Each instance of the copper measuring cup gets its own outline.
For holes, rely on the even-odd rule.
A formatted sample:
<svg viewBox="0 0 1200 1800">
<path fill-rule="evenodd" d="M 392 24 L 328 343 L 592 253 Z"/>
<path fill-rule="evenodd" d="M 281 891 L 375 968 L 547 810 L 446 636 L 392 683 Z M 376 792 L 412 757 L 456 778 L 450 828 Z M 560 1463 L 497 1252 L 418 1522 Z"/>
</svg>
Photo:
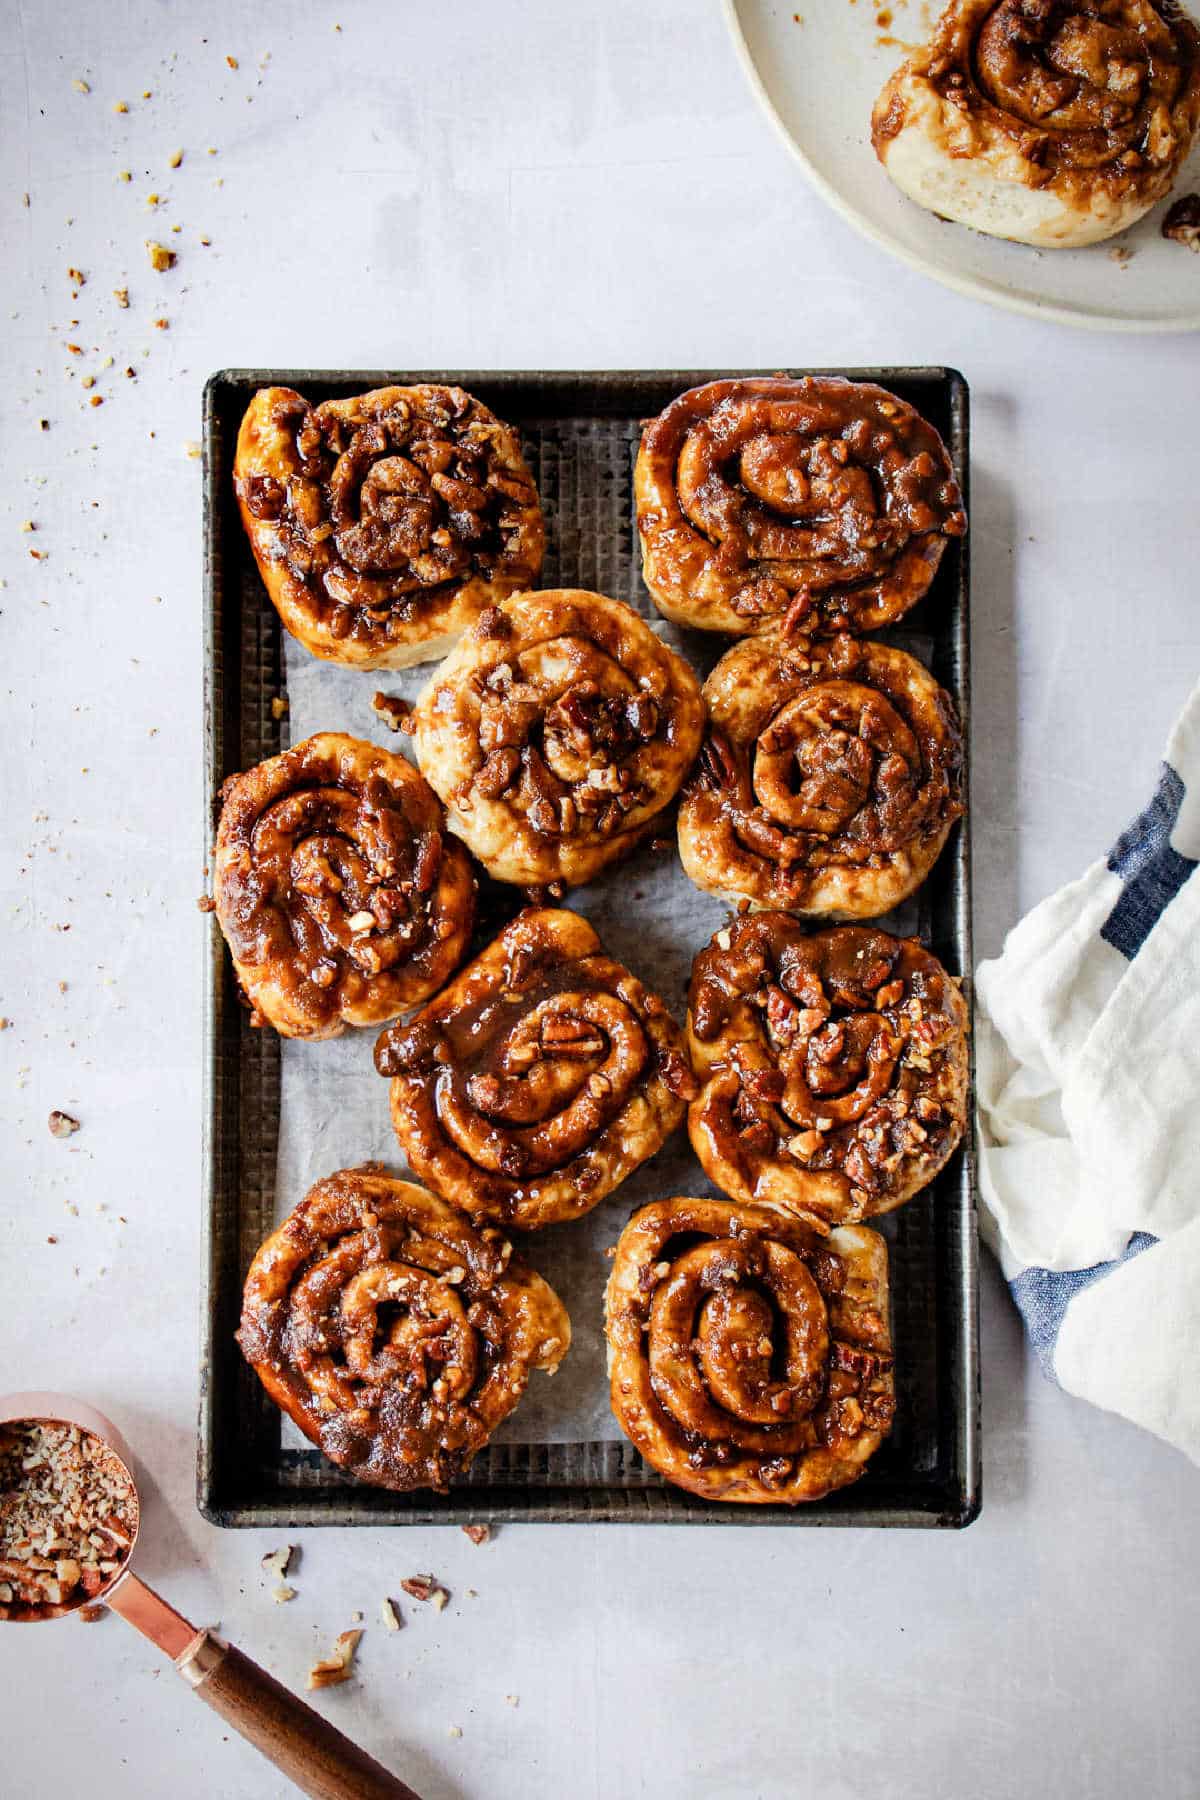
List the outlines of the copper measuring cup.
<svg viewBox="0 0 1200 1800">
<path fill-rule="evenodd" d="M 211 1631 L 193 1626 L 130 1570 L 138 1533 L 135 1527 L 134 1540 L 122 1565 L 92 1600 L 104 1603 L 161 1650 L 202 1700 L 313 1800 L 419 1800 L 415 1793 L 246 1656 Z M 0 1397 L 0 1423 L 49 1423 L 73 1425 L 99 1439 L 118 1458 L 137 1496 L 130 1453 L 111 1421 L 83 1402 L 62 1394 L 32 1392 Z"/>
</svg>

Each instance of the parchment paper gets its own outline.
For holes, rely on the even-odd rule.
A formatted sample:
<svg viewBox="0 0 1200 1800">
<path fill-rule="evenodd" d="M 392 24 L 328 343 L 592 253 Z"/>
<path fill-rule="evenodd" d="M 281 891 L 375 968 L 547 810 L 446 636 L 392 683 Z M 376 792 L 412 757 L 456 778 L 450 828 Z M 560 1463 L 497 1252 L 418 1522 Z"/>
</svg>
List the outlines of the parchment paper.
<svg viewBox="0 0 1200 1800">
<path fill-rule="evenodd" d="M 572 1349 L 552 1379 L 535 1373 L 520 1406 L 495 1435 L 497 1441 L 537 1444 L 620 1438 L 608 1404 L 602 1317 L 604 1287 L 611 1264 L 605 1253 L 637 1206 L 671 1194 L 713 1194 L 681 1128 L 662 1150 L 582 1220 L 513 1237 L 518 1253 L 550 1282 L 569 1309 L 573 1331 Z M 351 1031 L 341 1038 L 314 1044 L 283 1040 L 281 1106 L 277 1177 L 278 1216 L 282 1218 L 320 1176 L 376 1158 L 400 1175 L 409 1175 L 388 1120 L 387 1083 L 373 1070 L 374 1031 Z M 589 918 L 609 952 L 660 994 L 681 1026 L 692 959 L 725 917 L 723 905 L 690 884 L 677 858 L 672 808 L 661 832 L 669 847 L 656 851 L 647 845 L 588 887 L 572 890 L 564 903 Z M 284 656 L 290 705 L 286 735 L 292 744 L 320 730 L 345 731 L 412 757 L 410 737 L 390 731 L 371 703 L 377 690 L 413 701 L 436 670 L 436 663 L 402 671 L 357 672 L 318 662 L 288 636 Z M 657 633 L 678 649 L 682 636 L 661 621 Z M 285 1441 L 303 1443 L 295 1431 Z"/>
</svg>

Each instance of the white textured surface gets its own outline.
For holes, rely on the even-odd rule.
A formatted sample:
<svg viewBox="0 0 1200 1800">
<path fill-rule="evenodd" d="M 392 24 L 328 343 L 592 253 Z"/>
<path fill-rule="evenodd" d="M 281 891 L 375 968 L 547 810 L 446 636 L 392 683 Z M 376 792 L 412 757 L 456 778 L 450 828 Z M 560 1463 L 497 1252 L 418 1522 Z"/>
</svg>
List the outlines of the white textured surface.
<svg viewBox="0 0 1200 1800">
<path fill-rule="evenodd" d="M 290 1679 L 360 1606 L 369 1619 L 358 1680 L 320 1701 L 432 1800 L 560 1794 L 920 1800 L 947 1794 L 1192 1797 L 1200 1784 L 1200 1719 L 1194 1706 L 1197 1473 L 1175 1452 L 1047 1387 L 1027 1361 L 997 1276 L 985 1279 L 985 1508 L 965 1535 L 512 1528 L 478 1551 L 457 1531 L 305 1533 L 297 1601 L 273 1608 L 257 1567 L 267 1539 L 209 1529 L 192 1508 L 198 1294 L 201 890 L 199 462 L 188 460 L 206 374 L 227 363 L 573 367 L 951 361 L 966 370 L 975 400 L 975 833 L 981 950 L 993 950 L 1017 912 L 1083 866 L 1144 800 L 1165 732 L 1200 663 L 1194 413 L 1200 344 L 1169 338 L 1128 345 L 1005 317 L 947 294 L 861 242 L 810 193 L 750 100 L 716 11 L 682 0 L 460 6 L 0 3 L 3 433 L 0 499 L 4 845 L 0 1089 L 4 1133 L 0 1360 L 5 1382 L 81 1387 L 116 1416 L 153 1474 L 142 1572 Z M 116 1619 L 0 1634 L 5 1794 L 274 1798 L 285 1786 L 216 1724 Z M 428 1567 L 456 1591 L 444 1615 L 421 1609 L 395 1638 L 374 1623 L 379 1595 Z M 142 245 L 150 235 L 179 249 L 174 272 L 152 275 Z M 76 1112 L 84 1129 L 64 1144 L 45 1130 L 52 1106 Z M 67 266 L 89 277 L 73 305 Z M 84 407 L 86 371 L 106 404 Z"/>
</svg>

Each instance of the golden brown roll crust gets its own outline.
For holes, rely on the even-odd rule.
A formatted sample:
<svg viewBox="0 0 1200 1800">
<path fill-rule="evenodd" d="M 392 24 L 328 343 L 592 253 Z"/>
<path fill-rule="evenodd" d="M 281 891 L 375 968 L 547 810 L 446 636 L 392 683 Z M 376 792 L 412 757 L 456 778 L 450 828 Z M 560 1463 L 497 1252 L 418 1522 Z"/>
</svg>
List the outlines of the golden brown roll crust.
<svg viewBox="0 0 1200 1800">
<path fill-rule="evenodd" d="M 465 953 L 474 919 L 475 884 L 466 853 L 444 830 L 440 805 L 425 781 L 404 758 L 345 735 L 323 732 L 225 782 L 216 844 L 214 888 L 217 916 L 250 1005 L 284 1036 L 313 1039 L 337 1036 L 348 1026 L 378 1025 L 425 999 L 445 982 Z"/>
<path fill-rule="evenodd" d="M 709 1199 L 673 1198 L 648 1205 L 635 1214 L 621 1235 L 606 1295 L 613 1414 L 643 1457 L 672 1483 L 706 1499 L 747 1504 L 796 1503 L 816 1500 L 858 1478 L 892 1424 L 894 1405 L 885 1244 L 876 1232 L 850 1226 L 825 1235 L 779 1212 Z"/>
<path fill-rule="evenodd" d="M 695 960 L 689 998 L 688 1044 L 702 1092 L 689 1109 L 689 1133 L 697 1155 L 708 1176 L 736 1201 L 788 1207 L 821 1225 L 842 1224 L 891 1211 L 929 1183 L 952 1155 L 966 1129 L 968 1009 L 956 984 L 922 945 L 867 927 L 843 927 L 808 935 L 795 919 L 783 913 L 757 913 L 722 929 Z"/>
<path fill-rule="evenodd" d="M 233 476 L 240 510 L 264 583 L 286 629 L 316 657 L 364 669 L 395 668 L 441 657 L 487 605 L 537 581 L 545 546 L 541 508 L 515 432 L 462 388 L 425 385 L 386 388 L 313 406 L 291 388 L 269 388 L 255 394 L 240 428 Z"/>
<path fill-rule="evenodd" d="M 682 1121 L 687 1100 L 696 1093 L 681 1033 L 661 1000 L 604 953 L 598 936 L 583 918 L 566 910 L 529 910 L 520 916 L 411 1021 L 384 1032 L 376 1047 L 376 1067 L 391 1080 L 391 1118 L 401 1146 L 417 1176 L 466 1212 L 528 1230 L 585 1214 L 655 1152 Z"/>
<path fill-rule="evenodd" d="M 582 590 L 549 590 L 518 596 L 488 610 L 429 681 L 414 714 L 416 752 L 423 771 L 446 805 L 451 827 L 497 879 L 525 886 L 583 883 L 634 848 L 678 791 L 700 745 L 704 715 L 699 683 L 689 666 L 624 603 Z"/>
<path fill-rule="evenodd" d="M 952 700 L 916 660 L 900 650 L 843 636 L 824 644 L 769 635 L 737 643 L 717 664 L 702 689 L 709 713 L 708 737 L 679 809 L 679 849 L 685 871 L 698 886 L 729 900 L 816 917 L 852 919 L 882 915 L 914 891 L 932 868 L 962 807 L 962 738 Z"/>
<path fill-rule="evenodd" d="M 875 630 L 906 613 L 928 589 L 949 538 L 967 529 L 961 496 L 941 437 L 911 406 L 877 386 L 834 377 L 780 378 L 724 379 L 684 393 L 646 427 L 636 463 L 635 496 L 645 582 L 660 612 L 681 625 L 745 635 L 787 618 L 790 628 L 814 634 Z"/>
<path fill-rule="evenodd" d="M 877 155 L 897 185 L 920 205 L 983 232 L 1048 248 L 1085 246 L 1128 227 L 1168 192 L 1200 128 L 1200 33 L 1174 0 L 954 0 L 939 20 L 928 45 L 915 52 L 887 82 L 873 110 L 872 135 Z"/>
<path fill-rule="evenodd" d="M 546 1281 L 511 1258 L 511 1245 L 495 1230 L 480 1232 L 444 1201 L 367 1164 L 320 1180 L 256 1253 L 247 1276 L 238 1342 L 269 1395 L 328 1458 L 363 1482 L 395 1490 L 448 1487 L 518 1403 L 533 1369 L 554 1371 L 571 1344 L 568 1313 Z"/>
</svg>

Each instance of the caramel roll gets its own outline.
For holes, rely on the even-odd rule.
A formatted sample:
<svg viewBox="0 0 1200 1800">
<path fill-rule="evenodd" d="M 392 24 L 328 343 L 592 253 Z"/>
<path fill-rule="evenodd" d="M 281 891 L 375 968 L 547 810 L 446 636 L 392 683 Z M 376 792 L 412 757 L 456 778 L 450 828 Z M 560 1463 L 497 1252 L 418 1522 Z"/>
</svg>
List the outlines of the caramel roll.
<svg viewBox="0 0 1200 1800">
<path fill-rule="evenodd" d="M 631 851 L 678 791 L 700 745 L 704 715 L 698 682 L 689 666 L 624 603 L 581 590 L 552 590 L 522 595 L 488 610 L 429 681 L 414 714 L 416 752 L 423 771 L 446 805 L 451 827 L 497 879 L 525 886 L 582 883 Z"/>
<path fill-rule="evenodd" d="M 684 393 L 645 428 L 636 464 L 635 495 L 645 582 L 660 612 L 680 625 L 745 635 L 785 620 L 791 629 L 818 635 L 876 630 L 905 614 L 927 592 L 949 539 L 967 529 L 961 495 L 940 435 L 911 406 L 877 386 L 831 377 L 779 377 L 719 380 Z"/>
<path fill-rule="evenodd" d="M 224 783 L 215 855 L 215 908 L 243 990 L 256 1012 L 284 1036 L 314 1039 L 339 1035 L 349 1025 L 378 1025 L 428 997 L 449 977 L 465 953 L 474 918 L 475 883 L 465 851 L 444 832 L 440 804 L 424 780 L 404 758 L 348 736 L 324 732 Z"/>
<path fill-rule="evenodd" d="M 563 909 L 525 911 L 411 1021 L 385 1031 L 376 1046 L 376 1067 L 391 1083 L 391 1117 L 398 1140 L 416 1175 L 465 1212 L 528 1230 L 585 1214 L 655 1152 L 682 1121 L 687 1100 L 698 1091 L 687 1064 L 683 1037 L 661 1000 L 604 953 L 600 940 L 584 918 Z"/>
<path fill-rule="evenodd" d="M 689 997 L 688 1043 L 701 1091 L 689 1110 L 689 1134 L 707 1175 L 737 1202 L 778 1203 L 826 1227 L 891 1211 L 927 1185 L 950 1158 L 966 1129 L 968 1010 L 957 985 L 923 946 L 873 928 L 846 926 L 809 935 L 789 914 L 762 911 L 723 928 L 695 959 Z"/>
<path fill-rule="evenodd" d="M 876 154 L 900 189 L 925 208 L 986 233 L 1047 248 L 1082 246 L 1110 237 L 1130 225 L 1168 193 L 1200 127 L 1200 32 L 1175 0 L 954 0 L 939 20 L 928 44 L 917 50 L 887 82 L 873 110 L 872 136 Z"/>
<path fill-rule="evenodd" d="M 671 1198 L 641 1208 L 622 1232 L 606 1294 L 612 1407 L 619 1424 L 643 1457 L 671 1483 L 710 1500 L 754 1504 L 811 1502 L 857 1479 L 891 1425 L 894 1407 L 885 1244 L 875 1231 L 850 1225 L 825 1235 L 780 1212 L 711 1199 Z"/>
<path fill-rule="evenodd" d="M 254 1256 L 246 1281 L 238 1344 L 272 1399 L 328 1458 L 363 1482 L 390 1489 L 447 1488 L 517 1405 L 533 1369 L 554 1371 L 570 1346 L 571 1326 L 563 1304 L 545 1281 L 511 1256 L 512 1245 L 495 1228 L 481 1232 L 451 1206 L 420 1188 L 368 1165 L 331 1175 L 316 1184 Z"/>
<path fill-rule="evenodd" d="M 897 649 L 843 636 L 826 644 L 755 637 L 735 645 L 718 663 L 702 689 L 709 713 L 709 735 L 680 807 L 678 829 L 682 866 L 697 885 L 728 900 L 820 918 L 867 918 L 885 913 L 914 891 L 930 871 L 961 811 L 962 737 L 952 700 L 914 658 Z"/>
<path fill-rule="evenodd" d="M 396 668 L 441 657 L 487 605 L 537 581 L 546 538 L 541 508 L 515 432 L 460 387 L 424 385 L 383 389 L 314 406 L 290 388 L 260 389 L 249 406 L 239 433 L 233 478 L 241 513 L 264 583 L 286 629 L 316 657 L 365 669 Z"/>
</svg>

